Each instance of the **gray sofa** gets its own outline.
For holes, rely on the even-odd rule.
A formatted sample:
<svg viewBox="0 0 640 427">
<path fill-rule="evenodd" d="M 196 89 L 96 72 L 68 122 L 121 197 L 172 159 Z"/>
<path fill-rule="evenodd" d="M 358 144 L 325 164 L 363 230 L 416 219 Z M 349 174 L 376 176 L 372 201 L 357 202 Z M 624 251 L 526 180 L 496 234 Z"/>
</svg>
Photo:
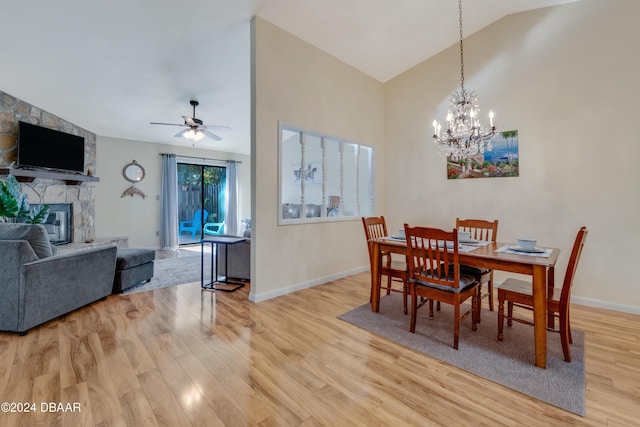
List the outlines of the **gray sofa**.
<svg viewBox="0 0 640 427">
<path fill-rule="evenodd" d="M 15 224 L 0 223 L 0 330 L 24 333 L 36 326 L 65 314 L 111 294 L 115 272 L 116 246 L 105 246 L 55 255 L 45 228 L 41 225 Z"/>
<path fill-rule="evenodd" d="M 218 274 L 224 276 L 228 276 L 229 278 L 243 280 L 250 280 L 251 234 L 249 229 L 243 236 L 248 238 L 243 242 L 231 245 L 218 245 L 218 250 L 217 259 L 219 271 Z M 225 265 L 225 259 L 227 247 L 229 251 L 228 263 L 229 271 L 229 275 L 226 274 Z"/>
</svg>

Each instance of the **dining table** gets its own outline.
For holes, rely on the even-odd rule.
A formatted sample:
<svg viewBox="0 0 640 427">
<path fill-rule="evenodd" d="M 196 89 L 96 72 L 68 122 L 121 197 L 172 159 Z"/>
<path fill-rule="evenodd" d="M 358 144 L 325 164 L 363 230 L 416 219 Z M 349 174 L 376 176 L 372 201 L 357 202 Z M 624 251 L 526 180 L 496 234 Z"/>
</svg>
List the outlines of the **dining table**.
<svg viewBox="0 0 640 427">
<path fill-rule="evenodd" d="M 552 313 L 547 313 L 547 296 L 554 285 L 554 268 L 561 250 L 549 247 L 544 256 L 533 256 L 529 254 L 519 254 L 512 251 L 498 252 L 511 244 L 498 242 L 484 242 L 484 244 L 467 251 L 458 251 L 460 264 L 516 273 L 532 276 L 533 312 L 535 355 L 535 365 L 540 368 L 546 368 L 547 342 L 547 325 L 552 326 L 554 320 Z M 373 312 L 379 312 L 381 280 L 381 259 L 383 253 L 407 254 L 407 241 L 390 237 L 383 237 L 369 240 L 373 255 L 371 271 L 371 308 Z"/>
</svg>

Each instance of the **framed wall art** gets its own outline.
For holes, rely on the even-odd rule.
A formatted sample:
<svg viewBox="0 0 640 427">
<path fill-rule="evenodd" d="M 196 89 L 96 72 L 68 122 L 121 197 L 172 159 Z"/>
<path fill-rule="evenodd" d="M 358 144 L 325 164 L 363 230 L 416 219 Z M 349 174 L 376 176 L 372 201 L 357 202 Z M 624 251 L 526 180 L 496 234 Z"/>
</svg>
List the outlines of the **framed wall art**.
<svg viewBox="0 0 640 427">
<path fill-rule="evenodd" d="M 483 178 L 506 177 L 515 177 L 519 176 L 519 149 L 518 130 L 508 130 L 510 131 L 497 132 L 492 142 L 492 149 L 464 158 L 456 158 L 452 156 L 447 156 L 447 179 L 454 179 Z"/>
</svg>

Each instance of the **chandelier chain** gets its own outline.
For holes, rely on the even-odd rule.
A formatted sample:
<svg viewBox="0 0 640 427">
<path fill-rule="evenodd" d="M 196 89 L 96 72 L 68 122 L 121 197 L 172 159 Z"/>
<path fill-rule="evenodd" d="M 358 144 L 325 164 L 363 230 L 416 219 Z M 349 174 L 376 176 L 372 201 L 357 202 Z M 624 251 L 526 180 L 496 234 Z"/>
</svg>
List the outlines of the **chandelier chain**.
<svg viewBox="0 0 640 427">
<path fill-rule="evenodd" d="M 462 5 L 462 0 L 458 0 L 459 6 L 459 25 L 460 47 L 460 57 L 461 79 L 461 88 L 464 92 L 464 64 L 463 57 L 464 59 L 463 52 L 463 28 Z"/>
<path fill-rule="evenodd" d="M 461 86 L 460 91 L 454 91 L 449 98 L 449 107 L 446 118 L 446 131 L 441 135 L 441 126 L 437 120 L 433 120 L 434 133 L 433 138 L 441 153 L 445 155 L 452 161 L 458 161 L 462 159 L 467 159 L 473 156 L 480 155 L 480 160 L 476 159 L 476 163 L 482 163 L 482 157 L 485 151 L 492 151 L 492 140 L 496 133 L 496 128 L 493 121 L 494 115 L 492 111 L 489 112 L 490 128 L 483 128 L 478 116 L 479 110 L 477 96 L 475 91 L 467 91 L 464 86 L 464 65 L 462 0 L 458 0 L 459 11 L 460 63 Z M 466 165 L 462 167 L 473 167 L 472 164 Z"/>
</svg>

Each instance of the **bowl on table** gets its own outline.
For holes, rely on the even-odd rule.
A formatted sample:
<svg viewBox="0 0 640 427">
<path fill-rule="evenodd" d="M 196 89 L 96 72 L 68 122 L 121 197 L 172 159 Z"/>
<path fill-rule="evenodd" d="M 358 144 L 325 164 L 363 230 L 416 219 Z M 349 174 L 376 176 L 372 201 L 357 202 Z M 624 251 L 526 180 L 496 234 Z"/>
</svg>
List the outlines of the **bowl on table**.
<svg viewBox="0 0 640 427">
<path fill-rule="evenodd" d="M 458 233 L 458 241 L 461 242 L 470 242 L 471 240 L 471 234 L 470 232 L 460 231 Z"/>
<path fill-rule="evenodd" d="M 533 239 L 517 239 L 518 246 L 524 250 L 526 250 L 530 251 L 535 249 L 537 242 L 537 240 Z"/>
</svg>

